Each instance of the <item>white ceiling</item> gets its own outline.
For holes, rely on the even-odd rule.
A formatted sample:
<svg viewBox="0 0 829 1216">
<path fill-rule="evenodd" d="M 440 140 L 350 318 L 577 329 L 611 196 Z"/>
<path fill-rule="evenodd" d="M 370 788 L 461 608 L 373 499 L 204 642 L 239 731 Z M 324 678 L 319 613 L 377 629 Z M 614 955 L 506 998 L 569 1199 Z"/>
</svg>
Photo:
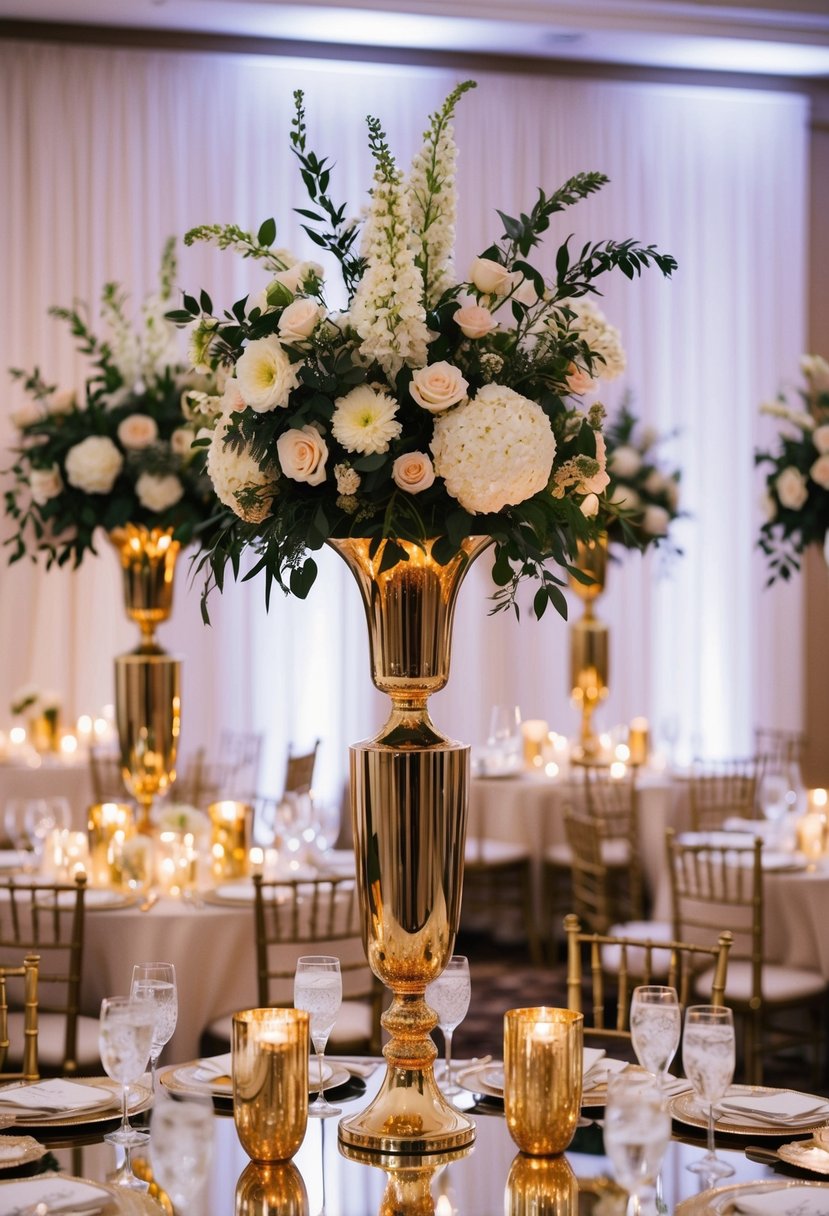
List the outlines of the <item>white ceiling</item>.
<svg viewBox="0 0 829 1216">
<path fill-rule="evenodd" d="M 670 68 L 829 78 L 829 0 L 739 0 L 724 5 L 710 0 L 301 0 L 295 4 L 275 0 L 0 0 L 0 19 L 267 38 L 302 42 L 422 51 L 458 51 Z"/>
</svg>

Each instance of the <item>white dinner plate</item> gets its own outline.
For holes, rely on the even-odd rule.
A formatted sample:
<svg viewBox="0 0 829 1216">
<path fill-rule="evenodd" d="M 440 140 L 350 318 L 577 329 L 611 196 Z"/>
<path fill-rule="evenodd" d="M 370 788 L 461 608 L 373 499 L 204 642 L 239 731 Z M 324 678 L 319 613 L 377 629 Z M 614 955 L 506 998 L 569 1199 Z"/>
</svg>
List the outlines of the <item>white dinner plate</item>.
<svg viewBox="0 0 829 1216">
<path fill-rule="evenodd" d="M 203 893 L 203 900 L 208 903 L 222 905 L 231 904 L 238 904 L 250 905 L 254 899 L 254 887 L 251 879 L 243 879 L 238 881 L 224 883 Z"/>
<path fill-rule="evenodd" d="M 63 1174 L 51 1173 L 27 1179 L 5 1180 L 0 1183 L 0 1212 L 31 1211 L 37 1204 L 44 1204 L 49 1212 L 70 1212 L 79 1216 L 124 1216 L 144 1214 L 158 1216 L 159 1210 L 156 1201 L 147 1194 L 112 1185 L 93 1182 Z"/>
<path fill-rule="evenodd" d="M 758 1196 L 768 1196 L 771 1204 L 769 1211 L 781 1216 L 820 1213 L 824 1216 L 829 1210 L 829 1184 L 808 1180 L 765 1179 L 760 1181 L 731 1184 L 705 1191 L 679 1203 L 675 1210 L 675 1216 L 722 1216 L 736 1212 L 735 1204 L 741 1197 Z M 801 1202 L 805 1198 L 802 1188 L 817 1188 L 818 1197 L 822 1189 L 826 1194 L 826 1199 L 816 1199 L 818 1206 L 804 1209 Z"/>
<path fill-rule="evenodd" d="M 107 1077 L 77 1078 L 71 1081 L 72 1086 L 88 1085 L 95 1094 L 88 1109 L 69 1109 L 48 1114 L 29 1113 L 24 1106 L 15 1115 L 15 1128 L 39 1128 L 45 1131 L 57 1128 L 116 1120 L 121 1117 L 121 1085 Z M 152 1106 L 152 1094 L 141 1085 L 132 1085 L 129 1090 L 128 1111 L 130 1116 L 140 1113 Z M 46 1083 L 42 1081 L 33 1083 L 25 1082 L 14 1083 L 14 1089 L 40 1085 Z M 6 1106 L 2 1113 L 11 1113 L 11 1106 Z M 10 1085 L 5 1092 L 12 1090 Z"/>
<path fill-rule="evenodd" d="M 84 904 L 87 911 L 130 907 L 135 904 L 140 896 L 134 892 L 126 892 L 109 888 L 99 887 L 87 887 L 85 893 Z M 57 896 L 57 903 L 60 908 L 71 909 L 75 905 L 76 894 L 74 890 L 60 891 Z M 51 905 L 53 901 L 52 896 L 44 893 L 42 900 L 37 896 L 35 897 L 38 902 Z"/>
<path fill-rule="evenodd" d="M 203 1062 L 197 1060 L 182 1066 L 172 1066 L 159 1074 L 159 1081 L 172 1092 L 228 1099 L 232 1099 L 232 1080 L 226 1075 L 211 1079 L 200 1079 L 199 1074 Z M 324 1076 L 326 1090 L 335 1088 L 347 1082 L 351 1075 L 346 1066 L 325 1062 L 324 1067 Z M 318 1074 L 315 1060 L 310 1060 L 309 1065 L 309 1093 L 316 1093 L 318 1089 Z"/>
<path fill-rule="evenodd" d="M 726 1097 L 745 1097 L 792 1093 L 798 1093 L 799 1097 L 812 1099 L 816 1105 L 823 1104 L 827 1113 L 819 1117 L 805 1117 L 800 1120 L 784 1120 L 766 1123 L 741 1118 L 737 1111 L 717 1112 L 715 1127 L 720 1133 L 745 1136 L 784 1136 L 788 1134 L 805 1134 L 825 1125 L 829 1111 L 829 1100 L 819 1095 L 807 1094 L 771 1087 L 739 1085 L 730 1087 Z M 669 1105 L 672 1117 L 678 1121 L 699 1128 L 707 1128 L 707 1108 L 693 1091 L 687 1091 L 670 1098 Z"/>
</svg>

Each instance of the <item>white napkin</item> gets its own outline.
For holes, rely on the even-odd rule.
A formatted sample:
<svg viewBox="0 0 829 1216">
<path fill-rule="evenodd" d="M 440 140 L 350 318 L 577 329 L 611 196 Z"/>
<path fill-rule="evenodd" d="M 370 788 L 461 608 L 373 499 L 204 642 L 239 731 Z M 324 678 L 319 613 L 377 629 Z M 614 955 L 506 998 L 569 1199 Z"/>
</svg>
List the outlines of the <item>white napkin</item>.
<svg viewBox="0 0 829 1216">
<path fill-rule="evenodd" d="M 80 1084 L 60 1078 L 56 1078 L 31 1084 L 0 1089 L 0 1111 L 15 1112 L 19 1117 L 36 1115 L 43 1116 L 94 1109 L 110 1104 L 117 1105 L 117 1096 L 109 1090 Z"/>
<path fill-rule="evenodd" d="M 583 1082 L 584 1088 L 587 1091 L 606 1085 L 610 1076 L 622 1071 L 629 1066 L 625 1061 L 604 1056 L 601 1060 L 595 1062 L 589 1070 L 585 1069 Z"/>
<path fill-rule="evenodd" d="M 218 1056 L 200 1059 L 197 1066 L 193 1069 L 192 1076 L 197 1082 L 204 1083 L 231 1076 L 232 1054 L 229 1052 Z"/>
<path fill-rule="evenodd" d="M 716 1106 L 723 1118 L 732 1120 L 736 1117 L 743 1121 L 758 1125 L 783 1123 L 793 1126 L 815 1123 L 829 1116 L 829 1103 L 792 1091 L 782 1090 L 764 1094 L 728 1095 Z"/>
<path fill-rule="evenodd" d="M 64 1212 L 92 1214 L 100 1212 L 112 1202 L 112 1193 L 82 1181 L 57 1175 L 48 1175 L 42 1177 L 0 1184 L 0 1210 L 5 1213 L 14 1213 L 29 1209 L 40 1203 L 44 1203 L 50 1216 Z"/>
<path fill-rule="evenodd" d="M 19 850 L 13 849 L 0 849 L 0 868 L 5 869 L 17 868 L 23 864 L 23 859 Z"/>
<path fill-rule="evenodd" d="M 829 1211 L 829 1187 L 818 1185 L 810 1187 L 796 1185 L 739 1197 L 734 1201 L 733 1210 L 743 1216 L 809 1216 L 826 1216 Z"/>
</svg>

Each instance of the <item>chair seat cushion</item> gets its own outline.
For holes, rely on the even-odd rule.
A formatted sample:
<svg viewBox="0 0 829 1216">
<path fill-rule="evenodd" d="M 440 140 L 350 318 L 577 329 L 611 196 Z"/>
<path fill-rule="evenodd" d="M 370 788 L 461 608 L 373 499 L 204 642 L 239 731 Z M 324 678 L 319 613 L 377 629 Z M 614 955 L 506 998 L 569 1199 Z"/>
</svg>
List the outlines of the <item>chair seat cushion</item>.
<svg viewBox="0 0 829 1216">
<path fill-rule="evenodd" d="M 633 921 L 614 925 L 606 936 L 634 938 L 643 941 L 664 942 L 673 940 L 672 926 L 668 922 Z M 628 975 L 640 976 L 645 974 L 646 951 L 644 947 L 633 946 L 625 949 Z M 651 963 L 649 971 L 651 976 L 666 976 L 670 968 L 671 956 L 670 951 L 656 948 L 651 953 Z M 602 949 L 602 959 L 604 968 L 608 971 L 618 973 L 621 968 L 622 958 L 622 948 L 617 945 L 604 945 Z"/>
<path fill-rule="evenodd" d="M 625 838 L 615 837 L 601 841 L 601 859 L 607 866 L 618 867 L 629 865 L 630 851 L 629 843 Z M 544 862 L 569 870 L 572 864 L 572 852 L 569 845 L 565 842 L 560 842 L 549 847 L 544 854 Z"/>
<path fill-rule="evenodd" d="M 820 995 L 826 991 L 828 985 L 819 972 L 765 963 L 762 970 L 762 999 L 768 1003 L 797 1001 Z M 752 964 L 747 960 L 729 960 L 726 987 L 726 1003 L 748 1004 L 753 994 Z M 713 972 L 709 969 L 699 974 L 695 982 L 695 991 L 700 994 L 708 986 L 709 993 Z"/>
<path fill-rule="evenodd" d="M 38 1060 L 41 1071 L 54 1071 L 63 1067 L 66 1026 L 66 1015 L 59 1013 L 51 1013 L 40 1011 L 38 1017 Z M 77 1020 L 77 1046 L 76 1057 L 79 1069 L 85 1069 L 95 1065 L 100 1072 L 99 1019 L 87 1016 L 79 1016 Z M 9 1057 L 10 1066 L 19 1066 L 20 1058 L 19 1049 L 15 1050 L 17 1044 L 21 1044 L 23 1039 L 23 1012 L 10 1011 L 8 1017 L 10 1046 Z"/>
<path fill-rule="evenodd" d="M 528 861 L 530 856 L 529 848 L 520 844 L 488 838 L 467 839 L 465 851 L 465 864 L 469 866 L 478 864 L 487 866 L 516 864 L 522 861 Z"/>
<path fill-rule="evenodd" d="M 326 1051 L 335 1054 L 340 1050 L 370 1043 L 372 1038 L 372 1008 L 367 1002 L 344 1000 L 328 1040 Z M 211 1022 L 207 1028 L 207 1034 L 213 1038 L 225 1041 L 230 1045 L 232 1032 L 232 1014 L 228 1014 Z"/>
</svg>

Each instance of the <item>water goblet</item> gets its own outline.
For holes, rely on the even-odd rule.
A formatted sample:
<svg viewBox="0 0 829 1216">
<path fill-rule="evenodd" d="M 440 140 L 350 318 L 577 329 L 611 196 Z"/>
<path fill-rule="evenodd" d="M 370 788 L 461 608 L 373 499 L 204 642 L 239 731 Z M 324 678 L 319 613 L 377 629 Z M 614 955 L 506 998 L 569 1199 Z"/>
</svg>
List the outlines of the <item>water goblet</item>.
<svg viewBox="0 0 829 1216">
<path fill-rule="evenodd" d="M 459 1093 L 461 1087 L 453 1081 L 451 1064 L 453 1032 L 466 1016 L 470 1004 L 471 986 L 468 959 L 464 956 L 456 955 L 451 957 L 446 967 L 439 977 L 426 987 L 425 1000 L 438 1016 L 438 1024 L 444 1036 L 445 1052 L 445 1080 L 441 1087 L 444 1094 L 451 1095 Z"/>
<path fill-rule="evenodd" d="M 684 1070 L 698 1097 L 708 1108 L 707 1133 L 707 1151 L 704 1157 L 685 1168 L 711 1181 L 733 1174 L 734 1168 L 716 1156 L 714 1136 L 714 1106 L 725 1094 L 732 1080 L 735 1066 L 735 1037 L 732 1011 L 726 1007 L 706 1006 L 691 1006 L 686 1011 L 682 1054 Z"/>
<path fill-rule="evenodd" d="M 30 800 L 19 798 L 12 798 L 6 804 L 4 810 L 4 827 L 6 835 L 11 843 L 17 851 L 22 870 L 26 873 L 34 872 L 36 862 L 35 843 L 30 833 L 28 823 Z"/>
<path fill-rule="evenodd" d="M 332 1106 L 325 1098 L 324 1085 L 324 1054 L 329 1034 L 335 1022 L 342 1003 L 342 982 L 339 958 L 332 956 L 301 956 L 297 962 L 294 983 L 294 1007 L 310 1014 L 310 1035 L 316 1053 L 319 1072 L 319 1090 L 316 1098 L 308 1107 L 309 1116 L 324 1118 L 340 1114 L 341 1110 Z"/>
<path fill-rule="evenodd" d="M 104 1136 L 105 1140 L 123 1147 L 126 1151 L 126 1166 L 118 1184 L 138 1189 L 146 1189 L 146 1184 L 135 1178 L 130 1165 L 129 1151 L 133 1146 L 147 1141 L 148 1133 L 131 1127 L 128 1116 L 129 1085 L 140 1078 L 146 1069 L 151 1049 L 154 1020 L 154 1011 L 148 1002 L 134 1000 L 126 996 L 105 997 L 101 1005 L 99 1028 L 99 1048 L 102 1065 L 108 1076 L 122 1085 L 122 1117 L 120 1127 Z"/>
<path fill-rule="evenodd" d="M 67 799 L 62 797 L 55 797 L 28 800 L 24 820 L 26 831 L 32 843 L 36 859 L 40 863 L 49 834 L 56 829 L 66 829 L 70 827 L 71 813 Z"/>
<path fill-rule="evenodd" d="M 628 1216 L 638 1216 L 646 1212 L 656 1212 L 654 1201 L 657 1176 L 670 1137 L 671 1122 L 663 1090 L 659 1080 L 650 1073 L 625 1071 L 609 1078 L 603 1130 L 605 1151 L 613 1166 L 616 1179 L 629 1193 Z"/>
<path fill-rule="evenodd" d="M 155 1093 L 155 1080 L 157 1063 L 163 1048 L 172 1036 L 176 1028 L 178 1007 L 175 968 L 172 963 L 164 962 L 135 963 L 132 974 L 131 995 L 134 999 L 151 1003 L 155 1017 L 150 1056 L 151 1090 Z"/>
<path fill-rule="evenodd" d="M 151 1120 L 150 1158 L 154 1179 L 169 1197 L 175 1213 L 185 1216 L 192 1216 L 194 1205 L 209 1172 L 214 1132 L 214 1119 L 211 1101 L 188 1100 L 181 1103 L 161 1093 L 155 1098 Z"/>
<path fill-rule="evenodd" d="M 635 988 L 631 999 L 630 1021 L 632 1045 L 640 1065 L 656 1077 L 664 1089 L 670 1065 L 679 1045 L 681 1034 L 681 1014 L 677 992 L 673 987 L 662 985 L 643 985 Z"/>
</svg>

